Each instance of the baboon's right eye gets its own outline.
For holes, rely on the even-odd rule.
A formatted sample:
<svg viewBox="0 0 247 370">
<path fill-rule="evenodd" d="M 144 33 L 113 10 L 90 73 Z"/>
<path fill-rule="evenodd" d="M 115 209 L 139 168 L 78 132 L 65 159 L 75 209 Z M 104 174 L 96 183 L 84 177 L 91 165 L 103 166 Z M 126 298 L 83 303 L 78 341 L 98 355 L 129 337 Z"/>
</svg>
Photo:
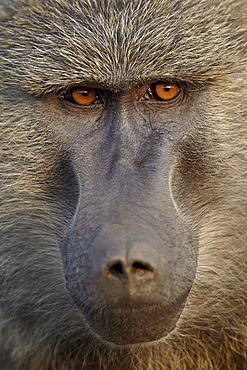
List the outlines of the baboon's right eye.
<svg viewBox="0 0 247 370">
<path fill-rule="evenodd" d="M 64 95 L 64 99 L 76 104 L 84 106 L 90 105 L 96 102 L 99 96 L 98 96 L 97 92 L 98 91 L 93 88 L 85 86 L 79 86 L 72 89 Z"/>
</svg>

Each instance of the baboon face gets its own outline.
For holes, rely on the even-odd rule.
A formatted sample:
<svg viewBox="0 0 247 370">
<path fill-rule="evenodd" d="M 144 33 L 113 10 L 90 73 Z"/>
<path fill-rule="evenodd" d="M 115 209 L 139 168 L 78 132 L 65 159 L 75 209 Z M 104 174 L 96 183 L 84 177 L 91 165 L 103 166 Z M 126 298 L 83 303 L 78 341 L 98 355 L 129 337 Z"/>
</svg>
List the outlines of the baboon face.
<svg viewBox="0 0 247 370">
<path fill-rule="evenodd" d="M 178 166 L 182 166 L 180 156 L 189 154 L 178 145 L 188 130 L 188 123 L 183 119 L 185 109 L 197 109 L 186 96 L 186 88 L 181 84 L 167 80 L 134 84 L 123 80 L 121 90 L 116 90 L 97 82 L 73 86 L 56 96 L 48 96 L 38 101 L 39 108 L 45 115 L 45 123 L 49 132 L 63 147 L 66 152 L 67 161 L 61 171 L 59 178 L 59 186 L 67 181 L 62 178 L 68 171 L 73 174 L 69 184 L 63 192 L 63 196 L 69 199 L 73 190 L 73 209 L 67 219 L 68 225 L 61 233 L 59 240 L 63 261 L 67 287 L 75 303 L 79 307 L 91 328 L 106 341 L 122 344 L 151 341 L 161 338 L 174 328 L 192 285 L 195 273 L 197 257 L 197 239 L 191 225 L 183 219 L 176 204 L 176 188 L 182 180 L 175 180 L 173 174 L 179 171 Z M 188 138 L 189 151 L 195 151 L 193 140 Z M 198 165 L 194 159 L 191 165 L 198 170 Z"/>
<path fill-rule="evenodd" d="M 3 91 L 3 98 L 7 107 L 6 120 L 11 121 L 8 133 L 11 142 L 13 129 L 28 152 L 14 163 L 21 163 L 19 178 L 24 193 L 19 191 L 13 174 L 14 201 L 19 204 L 30 224 L 27 232 L 18 224 L 17 233 L 22 233 L 22 244 L 31 244 L 36 226 L 35 242 L 37 250 L 42 243 L 38 238 L 38 222 L 61 251 L 67 290 L 93 333 L 105 341 L 120 344 L 127 344 L 152 341 L 163 337 L 175 328 L 195 278 L 198 249 L 198 237 L 207 205 L 216 197 L 213 184 L 215 174 L 214 163 L 211 123 L 223 114 L 216 109 L 220 97 L 215 80 L 231 65 L 230 57 L 226 64 L 218 66 L 218 58 L 228 51 L 224 47 L 227 28 L 212 38 L 211 25 L 211 4 L 205 6 L 203 19 L 190 11 L 190 6 L 183 8 L 180 2 L 163 1 L 154 8 L 151 2 L 112 1 L 110 6 L 103 1 L 85 1 L 60 3 L 55 6 L 53 1 L 41 1 L 34 7 L 23 4 L 18 8 L 18 15 L 11 20 L 12 28 L 5 34 L 4 64 L 4 84 L 9 87 Z M 50 215 L 47 219 L 38 213 L 35 220 L 24 212 L 27 199 L 38 210 Z"/>
<path fill-rule="evenodd" d="M 52 132 L 57 126 L 57 116 L 60 122 L 58 135 L 68 149 L 69 164 L 74 172 L 78 196 L 75 203 L 75 209 L 69 223 L 69 229 L 61 238 L 60 245 L 63 258 L 67 287 L 76 303 L 81 309 L 90 325 L 103 339 L 120 344 L 150 341 L 160 338 L 173 329 L 180 314 L 194 279 L 196 264 L 196 239 L 192 235 L 192 230 L 181 217 L 174 204 L 173 195 L 173 178 L 172 171 L 176 172 L 176 162 L 179 150 L 176 146 L 185 132 L 187 124 L 183 119 L 186 92 L 182 85 L 168 81 L 159 81 L 129 87 L 128 82 L 119 93 L 100 85 L 74 87 L 56 100 L 54 106 L 47 109 L 53 118 L 45 117 Z M 49 96 L 42 104 L 51 104 Z M 159 98 L 157 90 L 163 98 Z M 193 166 L 198 167 L 194 161 Z"/>
</svg>

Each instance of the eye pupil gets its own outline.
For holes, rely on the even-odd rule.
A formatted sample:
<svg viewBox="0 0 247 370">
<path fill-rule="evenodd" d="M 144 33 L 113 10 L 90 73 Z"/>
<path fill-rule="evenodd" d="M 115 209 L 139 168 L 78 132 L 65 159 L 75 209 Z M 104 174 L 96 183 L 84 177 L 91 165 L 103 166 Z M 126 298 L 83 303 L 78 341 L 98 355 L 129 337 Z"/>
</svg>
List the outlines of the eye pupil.
<svg viewBox="0 0 247 370">
<path fill-rule="evenodd" d="M 88 96 L 89 95 L 89 91 L 87 90 L 83 90 L 79 92 L 84 96 Z"/>
<path fill-rule="evenodd" d="M 165 87 L 164 85 L 164 90 L 165 92 L 169 92 L 171 89 L 172 88 L 168 85 L 166 85 Z"/>
</svg>

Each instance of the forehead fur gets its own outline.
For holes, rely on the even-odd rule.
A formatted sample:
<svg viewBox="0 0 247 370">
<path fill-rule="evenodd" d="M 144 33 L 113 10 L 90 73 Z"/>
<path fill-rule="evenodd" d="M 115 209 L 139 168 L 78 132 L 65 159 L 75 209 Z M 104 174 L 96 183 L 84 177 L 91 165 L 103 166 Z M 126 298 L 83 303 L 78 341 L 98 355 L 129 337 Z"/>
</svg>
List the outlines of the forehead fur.
<svg viewBox="0 0 247 370">
<path fill-rule="evenodd" d="M 246 6 L 245 0 L 234 1 L 196 0 L 73 0 L 32 0 L 14 2 L 5 8 L 6 18 L 2 23 L 1 60 L 5 84 L 13 81 L 36 93 L 48 92 L 61 87 L 82 82 L 103 84 L 107 87 L 115 89 L 122 88 L 126 84 L 143 83 L 147 81 L 167 77 L 198 83 L 213 79 L 233 68 L 236 61 L 236 53 L 239 53 L 239 61 L 245 57 L 240 52 L 243 48 L 246 17 L 244 13 Z M 234 35 L 231 29 L 235 29 Z"/>
</svg>

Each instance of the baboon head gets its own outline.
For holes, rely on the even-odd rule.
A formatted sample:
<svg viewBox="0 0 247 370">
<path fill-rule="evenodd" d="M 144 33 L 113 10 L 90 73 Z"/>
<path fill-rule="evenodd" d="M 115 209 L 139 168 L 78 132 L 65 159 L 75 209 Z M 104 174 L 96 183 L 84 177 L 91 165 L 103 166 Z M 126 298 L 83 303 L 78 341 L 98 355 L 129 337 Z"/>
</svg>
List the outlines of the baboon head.
<svg viewBox="0 0 247 370">
<path fill-rule="evenodd" d="M 31 221 L 47 224 L 47 232 L 56 242 L 61 252 L 66 286 L 76 306 L 82 313 L 86 324 L 95 335 L 105 341 L 121 345 L 153 341 L 165 336 L 175 328 L 191 290 L 196 274 L 200 230 L 209 205 L 216 201 L 217 197 L 213 179 L 220 176 L 215 164 L 217 158 L 213 153 L 214 141 L 211 127 L 222 115 L 218 108 L 221 94 L 217 89 L 217 82 L 232 65 L 231 54 L 222 63 L 222 55 L 227 55 L 231 38 L 227 25 L 217 33 L 211 2 L 204 4 L 203 17 L 200 12 L 200 2 L 191 9 L 190 0 L 182 6 L 180 1 L 132 1 L 68 1 L 40 0 L 34 7 L 21 1 L 5 38 L 3 57 L 5 90 L 3 94 L 13 126 L 21 137 L 27 152 L 19 178 L 23 187 L 23 197 L 29 197 L 37 209 L 49 209 L 52 219 L 38 216 Z M 15 198 L 24 206 L 21 193 L 16 189 Z M 217 0 L 214 6 L 224 16 L 223 8 Z M 32 240 L 33 230 L 22 235 Z"/>
</svg>

